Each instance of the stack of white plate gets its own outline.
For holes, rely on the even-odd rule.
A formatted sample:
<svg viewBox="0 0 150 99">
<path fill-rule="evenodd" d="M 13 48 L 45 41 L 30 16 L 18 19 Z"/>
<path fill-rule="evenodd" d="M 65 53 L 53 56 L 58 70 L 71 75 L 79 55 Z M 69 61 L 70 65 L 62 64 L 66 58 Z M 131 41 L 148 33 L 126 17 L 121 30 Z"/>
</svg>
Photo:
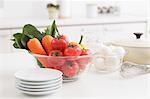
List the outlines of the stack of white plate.
<svg viewBox="0 0 150 99">
<path fill-rule="evenodd" d="M 42 95 L 51 94 L 56 92 L 60 90 L 62 86 L 62 72 L 61 72 L 57 70 L 49 69 L 39 68 L 41 69 L 37 68 L 32 69 L 22 70 L 15 73 L 16 83 L 16 88 L 23 93 L 30 95 Z"/>
</svg>

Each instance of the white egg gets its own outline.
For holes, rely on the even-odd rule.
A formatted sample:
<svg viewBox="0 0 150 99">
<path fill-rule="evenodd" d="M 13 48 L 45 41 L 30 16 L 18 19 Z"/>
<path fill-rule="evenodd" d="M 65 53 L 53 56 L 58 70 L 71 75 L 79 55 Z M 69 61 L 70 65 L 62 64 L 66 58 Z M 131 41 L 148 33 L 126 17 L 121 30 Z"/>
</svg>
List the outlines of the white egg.
<svg viewBox="0 0 150 99">
<path fill-rule="evenodd" d="M 117 47 L 112 51 L 117 55 L 118 55 L 122 57 L 125 55 L 125 49 L 121 47 Z"/>
<path fill-rule="evenodd" d="M 111 57 L 107 57 L 105 60 L 105 65 L 110 66 L 118 66 L 120 64 L 120 60 L 117 56 L 113 56 Z"/>
<path fill-rule="evenodd" d="M 104 46 L 100 48 L 99 53 L 100 54 L 103 56 L 113 55 L 111 54 L 113 53 L 111 48 L 107 46 Z"/>
</svg>

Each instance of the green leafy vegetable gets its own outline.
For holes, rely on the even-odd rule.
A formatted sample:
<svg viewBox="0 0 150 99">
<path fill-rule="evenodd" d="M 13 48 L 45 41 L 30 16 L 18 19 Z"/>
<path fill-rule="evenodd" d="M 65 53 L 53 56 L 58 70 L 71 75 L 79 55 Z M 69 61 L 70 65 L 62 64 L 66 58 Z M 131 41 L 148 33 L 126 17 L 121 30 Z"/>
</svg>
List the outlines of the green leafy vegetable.
<svg viewBox="0 0 150 99">
<path fill-rule="evenodd" d="M 56 38 L 60 35 L 58 30 L 56 24 L 55 20 L 54 20 L 51 26 L 47 27 L 47 28 L 44 33 L 41 34 L 45 35 L 43 34 L 47 35 L 50 35 L 55 38 Z"/>
<path fill-rule="evenodd" d="M 23 49 L 24 49 L 24 47 L 21 42 L 22 34 L 23 33 L 17 33 L 13 35 L 14 39 L 11 39 L 16 42 L 12 45 L 16 48 Z"/>
<path fill-rule="evenodd" d="M 37 59 L 37 63 L 40 67 L 41 68 L 45 68 L 40 62 L 37 58 L 36 61 Z"/>
<path fill-rule="evenodd" d="M 56 38 L 56 33 L 55 24 L 55 20 L 54 20 L 51 26 L 50 31 L 52 37 Z"/>
<path fill-rule="evenodd" d="M 41 33 L 47 35 L 51 35 L 51 32 L 49 27 L 48 26 L 44 33 Z"/>
<path fill-rule="evenodd" d="M 27 49 L 28 49 L 27 45 L 27 41 L 28 42 L 30 38 L 27 36 L 23 34 L 22 35 L 21 42 L 23 46 Z"/>
<path fill-rule="evenodd" d="M 13 45 L 15 49 L 16 48 L 19 49 L 19 47 L 16 43 L 16 41 Z"/>
<path fill-rule="evenodd" d="M 60 35 L 57 28 L 55 21 L 56 20 L 54 20 L 51 26 L 50 31 L 51 34 L 50 35 L 55 38 L 56 38 Z"/>
<path fill-rule="evenodd" d="M 43 37 L 43 36 L 40 31 L 38 31 L 36 27 L 30 24 L 28 24 L 24 26 L 23 29 L 23 34 L 29 37 L 30 38 L 37 38 L 41 41 Z"/>
</svg>

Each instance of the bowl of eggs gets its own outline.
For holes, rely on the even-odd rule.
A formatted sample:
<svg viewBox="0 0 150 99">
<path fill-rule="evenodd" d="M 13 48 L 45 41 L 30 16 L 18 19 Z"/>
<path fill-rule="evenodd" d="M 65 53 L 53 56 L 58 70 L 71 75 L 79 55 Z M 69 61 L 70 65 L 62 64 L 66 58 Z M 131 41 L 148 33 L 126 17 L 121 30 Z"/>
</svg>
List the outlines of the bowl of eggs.
<svg viewBox="0 0 150 99">
<path fill-rule="evenodd" d="M 96 71 L 104 73 L 108 73 L 116 71 L 121 68 L 121 66 L 123 61 L 124 55 L 125 57 L 126 51 L 125 52 L 124 48 L 120 47 L 116 47 L 111 45 L 110 46 L 102 44 L 98 51 L 98 52 L 95 53 L 95 59 L 93 60 L 93 64 L 96 70 Z"/>
</svg>

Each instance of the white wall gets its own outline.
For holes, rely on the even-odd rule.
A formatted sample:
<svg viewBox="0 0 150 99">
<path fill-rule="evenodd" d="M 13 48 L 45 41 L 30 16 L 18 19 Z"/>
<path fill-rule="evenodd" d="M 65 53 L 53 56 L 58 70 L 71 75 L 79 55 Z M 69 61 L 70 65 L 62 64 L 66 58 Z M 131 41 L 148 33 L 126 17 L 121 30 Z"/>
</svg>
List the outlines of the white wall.
<svg viewBox="0 0 150 99">
<path fill-rule="evenodd" d="M 119 4 L 121 7 L 121 12 L 122 10 L 121 14 L 123 15 L 130 14 L 128 15 L 139 16 L 146 16 L 147 12 L 147 3 L 146 5 L 147 1 L 146 3 L 147 0 L 141 0 L 143 1 L 139 0 L 141 1 L 138 0 L 136 1 L 125 1 L 119 2 Z"/>
<path fill-rule="evenodd" d="M 3 8 L 3 4 L 5 4 L 3 2 L 5 1 L 1 0 L 0 1 L 0 9 Z"/>
<path fill-rule="evenodd" d="M 4 1 L 2 0 L 0 0 L 0 17 L 1 17 L 3 10 L 4 5 Z"/>
<path fill-rule="evenodd" d="M 97 2 L 96 3 L 99 5 L 107 5 L 105 6 L 114 5 L 119 6 L 121 11 L 120 10 L 120 15 L 125 16 L 137 16 L 146 17 L 147 15 L 146 16 L 147 12 L 147 8 L 146 5 L 147 7 L 146 1 L 148 0 L 92 0 Z M 76 0 L 78 1 L 73 0 L 74 2 L 72 4 L 72 8 L 73 12 L 72 13 L 73 17 L 85 17 L 86 15 L 86 5 L 85 0 L 80 0 L 82 1 Z M 90 3 L 92 2 L 87 2 Z M 80 1 L 80 5 L 79 3 Z"/>
<path fill-rule="evenodd" d="M 32 0 L 5 0 L 4 2 L 3 15 L 2 15 L 3 17 L 12 18 L 16 17 L 17 18 L 24 18 L 28 17 L 41 18 L 46 18 L 47 16 L 47 11 L 44 0 L 36 0 L 38 1 Z"/>
<path fill-rule="evenodd" d="M 2 8 L 0 8 L 0 17 L 11 18 L 48 18 L 48 14 L 47 12 L 46 5 L 49 1 L 53 1 L 51 0 L 4 0 L 4 7 Z M 144 16 L 146 16 L 146 0 L 131 0 L 125 1 L 127 0 L 119 1 L 113 0 L 115 1 L 109 0 L 106 1 L 102 0 L 93 0 L 96 2 L 98 1 L 98 4 L 103 4 L 105 2 L 110 4 L 115 3 L 121 7 L 121 14 L 124 15 Z M 86 17 L 86 0 L 72 0 L 72 16 L 75 17 Z M 87 0 L 88 2 L 91 0 Z"/>
</svg>

